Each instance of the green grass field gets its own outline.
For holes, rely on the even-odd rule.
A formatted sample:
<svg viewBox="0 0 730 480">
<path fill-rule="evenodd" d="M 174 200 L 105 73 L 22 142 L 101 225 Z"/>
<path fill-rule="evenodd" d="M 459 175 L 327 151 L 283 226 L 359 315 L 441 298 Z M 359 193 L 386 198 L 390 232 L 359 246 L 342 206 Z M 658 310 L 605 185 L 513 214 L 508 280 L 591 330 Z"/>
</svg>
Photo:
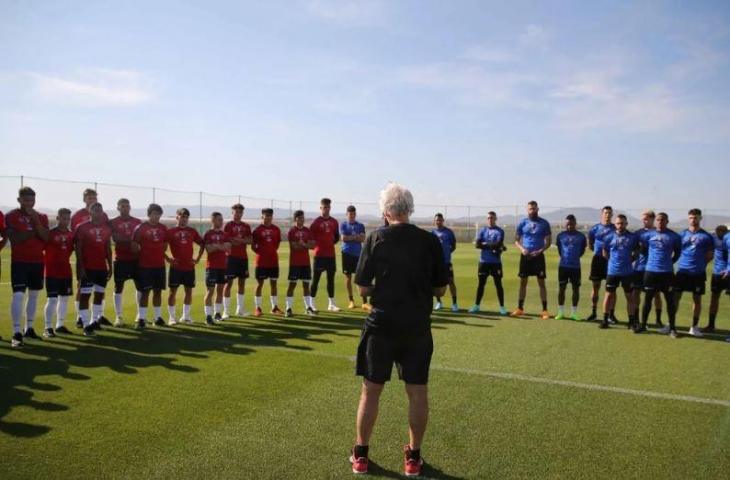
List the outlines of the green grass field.
<svg viewBox="0 0 730 480">
<path fill-rule="evenodd" d="M 9 257 L 5 249 L 0 297 L 0 453 L 0 478 L 351 478 L 347 456 L 354 439 L 354 421 L 360 381 L 354 376 L 353 361 L 363 317 L 360 311 L 287 319 L 281 317 L 235 318 L 211 329 L 202 325 L 202 270 L 199 274 L 194 307 L 196 325 L 133 330 L 108 328 L 94 339 L 76 335 L 28 343 L 21 351 L 9 348 Z M 676 340 L 653 333 L 634 336 L 621 325 L 602 332 L 595 323 L 499 317 L 492 283 L 488 284 L 482 315 L 439 313 L 433 316 L 435 348 L 431 380 L 431 419 L 423 453 L 428 464 L 426 478 L 727 478 L 730 466 L 730 344 L 723 341 L 730 328 L 730 297 L 723 296 L 718 324 L 722 334 L 698 339 L 684 335 Z M 402 382 L 395 381 L 386 388 L 371 448 L 372 478 L 399 478 L 402 467 L 401 447 L 407 440 L 406 403 Z M 475 294 L 477 251 L 462 243 L 454 256 L 461 309 L 469 308 Z M 505 256 L 505 284 L 508 308 L 515 308 L 517 292 L 517 255 L 512 247 Z M 557 260 L 554 249 L 548 255 L 551 313 L 556 310 Z M 540 312 L 534 279 L 528 291 L 527 312 Z M 689 324 L 689 299 L 684 298 L 678 322 L 684 332 Z M 126 292 L 126 318 L 134 318 L 132 284 Z M 588 315 L 590 287 L 584 280 L 581 314 Z M 345 305 L 343 276 L 336 276 L 339 304 Z M 253 281 L 247 284 L 247 308 L 252 311 Z M 40 302 L 35 330 L 42 328 L 43 296 Z M 622 299 L 617 310 L 620 320 L 627 319 Z M 301 290 L 297 291 L 296 312 L 302 313 Z M 113 308 L 110 300 L 105 314 L 112 318 Z M 317 305 L 324 307 L 324 287 Z M 280 265 L 288 264 L 285 251 Z"/>
</svg>

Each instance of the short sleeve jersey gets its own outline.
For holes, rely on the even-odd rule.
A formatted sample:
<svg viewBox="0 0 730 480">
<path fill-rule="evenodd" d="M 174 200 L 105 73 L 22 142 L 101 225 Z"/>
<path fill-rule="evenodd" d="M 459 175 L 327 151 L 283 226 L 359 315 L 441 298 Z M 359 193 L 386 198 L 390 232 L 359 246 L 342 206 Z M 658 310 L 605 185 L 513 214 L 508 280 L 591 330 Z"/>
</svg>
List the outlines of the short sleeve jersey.
<svg viewBox="0 0 730 480">
<path fill-rule="evenodd" d="M 190 271 L 194 269 L 193 256 L 194 258 L 194 245 L 200 245 L 204 242 L 197 230 L 189 226 L 181 227 L 176 226 L 168 229 L 166 234 L 171 253 L 174 260 L 173 266 L 176 270 L 183 271 Z"/>
<path fill-rule="evenodd" d="M 206 267 L 208 269 L 225 269 L 227 261 L 226 253 L 223 251 L 217 251 L 213 252 L 207 252 Z M 203 235 L 203 241 L 205 245 L 218 245 L 226 243 L 229 241 L 227 234 L 222 230 L 214 229 L 210 229 Z"/>
<path fill-rule="evenodd" d="M 74 250 L 74 233 L 69 230 L 62 230 L 57 227 L 55 227 L 49 231 L 49 237 L 45 245 L 44 257 L 45 271 L 46 278 L 61 278 L 65 279 L 73 277 L 70 264 L 70 257 Z"/>
<path fill-rule="evenodd" d="M 44 263 L 44 252 L 45 243 L 39 236 L 35 235 L 21 242 L 11 243 L 11 262 L 40 263 Z M 8 213 L 5 219 L 6 226 L 6 230 L 20 233 L 25 232 L 32 232 L 34 229 L 33 223 L 30 216 L 29 216 L 19 209 L 14 209 Z M 44 214 L 38 213 L 41 225 L 48 229 L 48 217 Z"/>
<path fill-rule="evenodd" d="M 296 244 L 300 243 L 305 244 L 312 240 L 312 236 L 309 228 L 305 227 L 299 228 L 295 226 L 288 231 L 288 241 Z M 301 249 L 291 249 L 289 265 L 292 266 L 310 266 L 309 248 L 303 248 Z"/>
<path fill-rule="evenodd" d="M 131 241 L 135 229 L 142 223 L 140 219 L 130 216 L 126 218 L 119 216 L 111 220 L 110 223 L 113 234 L 121 238 L 125 242 L 117 243 L 115 241 L 115 259 L 118 261 L 132 261 L 137 259 L 137 254 L 131 251 Z"/>
<path fill-rule="evenodd" d="M 485 244 L 496 244 L 504 242 L 504 232 L 502 228 L 496 226 L 492 227 L 484 226 L 478 231 L 475 241 Z M 491 264 L 501 264 L 501 249 L 485 248 L 481 250 L 480 257 L 480 263 Z"/>
<path fill-rule="evenodd" d="M 281 240 L 281 233 L 279 227 L 273 224 L 269 225 L 260 224 L 253 232 L 253 248 L 256 253 L 255 266 L 263 268 L 271 268 L 278 267 L 278 250 Z"/>
<path fill-rule="evenodd" d="M 107 250 L 110 245 L 112 231 L 107 222 L 96 224 L 88 221 L 81 224 L 76 228 L 75 235 L 75 241 L 80 245 L 81 263 L 84 269 L 89 270 L 107 270 Z"/>
<path fill-rule="evenodd" d="M 165 257 L 167 230 L 166 226 L 159 223 L 154 225 L 148 222 L 144 222 L 135 229 L 134 235 L 134 239 L 140 246 L 138 265 L 141 268 L 165 268 Z"/>
<path fill-rule="evenodd" d="M 549 222 L 540 217 L 534 218 L 536 219 L 525 218 L 519 223 L 516 229 L 516 237 L 522 240 L 522 246 L 529 252 L 533 252 L 545 247 L 545 238 L 551 234 L 551 228 Z"/>
<path fill-rule="evenodd" d="M 320 216 L 313 221 L 309 228 L 313 236 L 316 243 L 314 251 L 315 257 L 335 257 L 335 252 L 334 246 L 339 235 L 339 225 L 337 220 L 332 217 L 324 218 Z"/>
<path fill-rule="evenodd" d="M 252 232 L 249 224 L 245 222 L 239 222 L 229 221 L 224 226 L 224 231 L 227 235 L 229 239 L 240 238 L 240 239 L 251 236 Z M 232 245 L 230 253 L 228 255 L 235 258 L 247 259 L 247 249 L 246 244 L 242 244 L 238 245 Z"/>
</svg>

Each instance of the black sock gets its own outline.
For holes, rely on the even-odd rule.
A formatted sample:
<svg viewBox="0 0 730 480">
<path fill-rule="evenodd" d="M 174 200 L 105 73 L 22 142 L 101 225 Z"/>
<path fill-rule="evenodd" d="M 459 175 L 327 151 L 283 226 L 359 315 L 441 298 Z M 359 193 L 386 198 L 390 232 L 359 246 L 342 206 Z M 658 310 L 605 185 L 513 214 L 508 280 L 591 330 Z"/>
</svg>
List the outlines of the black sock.
<svg viewBox="0 0 730 480">
<path fill-rule="evenodd" d="M 452 296 L 452 304 L 457 304 L 457 298 L 456 296 Z"/>
<path fill-rule="evenodd" d="M 603 318 L 604 322 L 607 322 L 609 318 L 609 314 L 608 312 L 604 312 L 604 316 Z"/>
<path fill-rule="evenodd" d="M 593 304 L 592 310 L 592 314 L 595 316 L 597 312 L 597 307 L 594 305 Z"/>
<path fill-rule="evenodd" d="M 546 311 L 547 309 L 547 301 L 542 301 L 542 307 L 543 311 Z"/>
<path fill-rule="evenodd" d="M 520 299 L 518 302 L 518 307 L 521 311 L 524 307 L 524 299 Z"/>
<path fill-rule="evenodd" d="M 350 302 L 354 301 L 354 297 L 351 295 L 349 295 L 349 301 L 352 301 Z"/>
<path fill-rule="evenodd" d="M 614 310 L 610 310 L 609 313 L 609 318 L 613 319 L 614 318 L 615 318 Z"/>
<path fill-rule="evenodd" d="M 709 326 L 714 327 L 715 325 L 716 316 L 717 314 L 710 313 L 709 316 Z"/>
<path fill-rule="evenodd" d="M 656 310 L 656 319 L 657 323 L 660 323 L 661 321 L 662 314 L 662 310 Z"/>
<path fill-rule="evenodd" d="M 354 451 L 353 453 L 355 458 L 367 458 L 368 456 L 369 450 L 369 446 L 354 445 Z"/>
<path fill-rule="evenodd" d="M 697 327 L 699 323 L 699 317 L 693 317 L 693 327 Z"/>
<path fill-rule="evenodd" d="M 420 449 L 414 450 L 409 448 L 409 456 L 408 454 L 409 459 L 416 460 L 416 461 L 420 460 Z"/>
<path fill-rule="evenodd" d="M 363 304 L 367 304 L 367 297 L 362 297 L 362 300 Z"/>
<path fill-rule="evenodd" d="M 437 302 L 440 303 L 441 303 L 441 297 L 436 297 Z"/>
</svg>

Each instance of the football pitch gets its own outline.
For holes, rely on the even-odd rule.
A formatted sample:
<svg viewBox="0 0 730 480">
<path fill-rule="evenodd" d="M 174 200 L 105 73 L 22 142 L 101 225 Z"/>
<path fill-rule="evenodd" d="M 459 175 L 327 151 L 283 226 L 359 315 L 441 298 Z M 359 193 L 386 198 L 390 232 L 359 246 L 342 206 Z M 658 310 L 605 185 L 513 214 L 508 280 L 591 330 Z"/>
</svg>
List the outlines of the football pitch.
<svg viewBox="0 0 730 480">
<path fill-rule="evenodd" d="M 199 267 L 193 309 L 195 325 L 155 328 L 140 333 L 129 327 L 135 314 L 133 285 L 127 283 L 125 307 L 126 328 L 107 328 L 94 338 L 84 338 L 73 325 L 73 305 L 67 323 L 75 335 L 27 342 L 22 350 L 10 350 L 9 251 L 3 250 L 0 292 L 0 478 L 352 478 L 347 458 L 354 439 L 354 424 L 360 381 L 354 374 L 354 357 L 364 314 L 359 310 L 304 317 L 300 286 L 296 291 L 295 317 L 235 317 L 212 328 L 202 325 L 203 270 Z M 430 381 L 431 417 L 423 449 L 427 478 L 726 478 L 730 469 L 730 345 L 723 340 L 730 330 L 730 297 L 722 295 L 717 334 L 699 339 L 688 336 L 690 297 L 685 294 L 678 317 L 681 338 L 674 340 L 653 331 L 640 335 L 627 332 L 624 302 L 620 297 L 616 312 L 623 324 L 599 331 L 596 323 L 500 317 L 491 279 L 479 315 L 464 313 L 474 300 L 478 251 L 468 244 L 459 244 L 454 261 L 461 313 L 433 312 L 435 348 Z M 394 370 L 394 380 L 386 387 L 370 450 L 372 478 L 399 478 L 402 471 L 402 446 L 407 442 L 406 397 Z M 504 256 L 507 309 L 515 309 L 517 298 L 517 252 L 511 247 Z M 557 259 L 554 247 L 548 253 L 549 310 L 556 313 Z M 582 317 L 590 314 L 589 255 L 583 258 Z M 534 278 L 529 284 L 526 312 L 540 313 L 538 292 Z M 346 306 L 343 275 L 336 276 L 338 305 Z M 253 281 L 246 282 L 246 307 L 253 311 Z M 35 326 L 40 334 L 45 296 L 41 296 Z M 288 248 L 282 245 L 282 277 L 287 273 Z M 279 280 L 279 303 L 283 306 L 286 282 Z M 325 307 L 325 288 L 321 285 L 317 304 Z M 113 319 L 112 299 L 108 298 L 105 314 Z M 707 325 L 707 295 L 701 325 Z M 268 285 L 264 291 L 264 305 L 268 308 Z"/>
</svg>

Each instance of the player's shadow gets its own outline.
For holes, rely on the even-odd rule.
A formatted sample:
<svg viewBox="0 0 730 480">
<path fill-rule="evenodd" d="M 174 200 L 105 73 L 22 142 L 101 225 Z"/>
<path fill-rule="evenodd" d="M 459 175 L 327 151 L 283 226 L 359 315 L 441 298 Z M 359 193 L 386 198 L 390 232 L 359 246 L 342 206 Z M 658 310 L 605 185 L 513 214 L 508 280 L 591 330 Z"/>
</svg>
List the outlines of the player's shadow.
<svg viewBox="0 0 730 480">
<path fill-rule="evenodd" d="M 470 322 L 462 320 L 458 320 L 459 314 L 455 313 L 451 314 L 431 314 L 431 320 L 432 326 L 435 328 L 442 329 L 447 328 L 443 325 L 462 325 L 470 327 L 479 328 L 490 328 L 493 326 L 488 324 Z"/>
<path fill-rule="evenodd" d="M 459 477 L 451 475 L 431 464 L 424 462 L 421 474 L 418 478 L 428 479 L 449 480 L 464 480 L 463 477 Z M 372 476 L 378 476 L 386 478 L 398 478 L 396 479 L 407 478 L 405 475 L 395 471 L 386 469 L 370 459 L 368 466 L 368 474 Z"/>
</svg>

